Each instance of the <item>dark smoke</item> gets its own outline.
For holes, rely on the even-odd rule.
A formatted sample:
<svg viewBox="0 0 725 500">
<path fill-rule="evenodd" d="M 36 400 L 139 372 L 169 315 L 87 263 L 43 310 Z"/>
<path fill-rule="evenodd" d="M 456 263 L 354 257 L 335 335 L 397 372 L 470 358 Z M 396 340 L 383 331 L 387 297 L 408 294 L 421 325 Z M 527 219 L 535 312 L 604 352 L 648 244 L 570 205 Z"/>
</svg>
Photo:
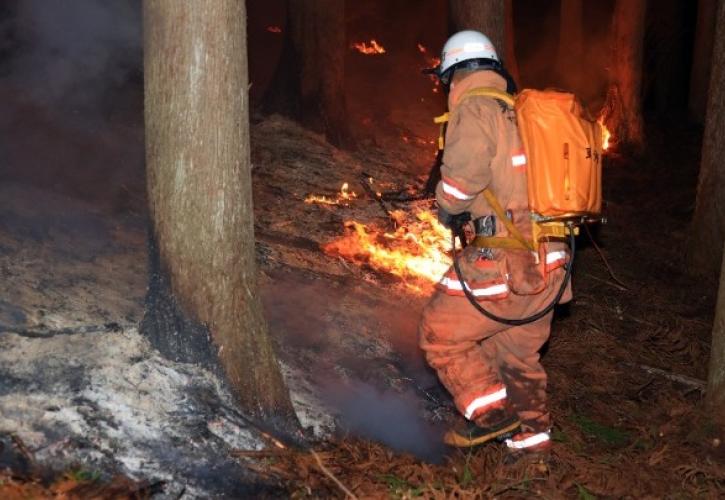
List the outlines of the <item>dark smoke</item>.
<svg viewBox="0 0 725 500">
<path fill-rule="evenodd" d="M 0 5 L 0 102 L 4 103 L 0 117 L 0 181 L 25 183 L 88 200 L 115 211 L 144 211 L 143 118 L 142 29 L 140 0 L 4 0 Z"/>
<path fill-rule="evenodd" d="M 59 109 L 91 115 L 109 105 L 106 101 L 112 98 L 108 91 L 120 88 L 141 75 L 142 45 L 140 2 L 136 0 L 70 0 L 22 0 L 5 9 L 6 18 L 0 30 L 0 50 L 6 53 L 5 72 L 11 83 L 23 87 L 36 102 Z"/>
</svg>

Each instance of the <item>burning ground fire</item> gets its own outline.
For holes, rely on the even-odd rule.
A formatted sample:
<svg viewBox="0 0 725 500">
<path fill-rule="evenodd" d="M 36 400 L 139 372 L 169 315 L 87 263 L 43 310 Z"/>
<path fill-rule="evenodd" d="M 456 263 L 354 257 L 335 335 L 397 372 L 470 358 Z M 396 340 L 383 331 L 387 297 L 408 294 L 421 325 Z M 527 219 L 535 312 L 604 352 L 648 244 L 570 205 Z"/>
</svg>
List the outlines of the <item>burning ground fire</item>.
<svg viewBox="0 0 725 500">
<path fill-rule="evenodd" d="M 599 117 L 598 122 L 602 129 L 602 147 L 604 151 L 607 151 L 610 145 L 611 132 L 609 130 L 606 126 L 604 122 L 604 117 Z"/>
<path fill-rule="evenodd" d="M 381 45 L 373 38 L 369 43 L 365 42 L 359 42 L 351 44 L 351 48 L 355 49 L 359 52 L 366 55 L 374 55 L 383 54 L 386 52 L 385 48 Z"/>
<path fill-rule="evenodd" d="M 334 199 L 323 195 L 317 195 L 311 194 L 306 197 L 304 201 L 309 204 L 336 205 L 346 204 L 352 200 L 357 198 L 357 194 L 353 191 L 349 191 L 349 185 L 346 181 L 341 187 L 340 191 Z"/>
<path fill-rule="evenodd" d="M 429 210 L 418 210 L 415 214 L 415 221 L 405 222 L 405 215 L 401 210 L 390 214 L 399 224 L 395 232 L 388 232 L 354 221 L 349 221 L 345 224 L 348 234 L 325 245 L 323 249 L 327 254 L 337 256 L 357 264 L 365 264 L 380 272 L 391 274 L 400 277 L 414 291 L 422 291 L 421 285 L 425 283 L 431 284 L 439 280 L 451 264 L 450 251 L 450 232 L 438 222 L 433 212 Z"/>
</svg>

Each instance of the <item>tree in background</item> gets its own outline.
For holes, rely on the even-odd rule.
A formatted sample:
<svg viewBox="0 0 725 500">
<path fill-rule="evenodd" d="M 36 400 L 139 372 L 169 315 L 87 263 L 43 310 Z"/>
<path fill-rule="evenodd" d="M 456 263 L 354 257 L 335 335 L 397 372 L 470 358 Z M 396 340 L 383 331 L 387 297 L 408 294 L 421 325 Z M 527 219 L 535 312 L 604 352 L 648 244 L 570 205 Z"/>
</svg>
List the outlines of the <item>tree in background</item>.
<svg viewBox="0 0 725 500">
<path fill-rule="evenodd" d="M 693 61 L 690 80 L 689 99 L 689 114 L 691 119 L 698 123 L 705 123 L 706 110 L 714 36 L 717 0 L 698 0 L 697 18 L 693 50 Z"/>
<path fill-rule="evenodd" d="M 352 147 L 354 143 L 350 128 L 344 88 L 345 56 L 347 45 L 345 23 L 345 0 L 287 0 L 287 23 L 285 29 L 285 41 L 281 57 L 266 96 L 264 107 L 267 112 L 277 112 L 299 121 L 306 126 L 321 133 L 334 145 Z"/>
<path fill-rule="evenodd" d="M 577 91 L 573 87 L 580 71 L 585 71 L 584 59 L 584 24 L 582 0 L 561 0 L 560 5 L 559 41 L 557 53 L 556 68 L 559 79 L 568 91 Z"/>
<path fill-rule="evenodd" d="M 254 417 L 284 425 L 297 422 L 271 344 L 256 287 L 256 280 L 248 118 L 248 88 L 245 3 L 234 0 L 219 0 L 212 2 L 179 2 L 175 0 L 149 0 L 143 3 L 144 19 L 146 159 L 151 222 L 151 278 L 141 330 L 165 356 L 178 361 L 200 363 L 213 369 L 220 365 L 242 408 Z"/>
<path fill-rule="evenodd" d="M 505 35 L 506 17 L 504 0 L 449 0 L 450 31 L 455 32 L 468 29 L 478 31 L 484 34 L 490 39 L 501 59 L 506 54 L 505 47 Z"/>
<path fill-rule="evenodd" d="M 619 144 L 627 145 L 635 152 L 640 152 L 644 146 L 644 132 L 642 112 L 642 69 L 646 4 L 646 0 L 616 0 L 612 23 L 612 55 L 611 59 L 610 82 L 607 99 L 605 120 L 607 125 Z"/>
<path fill-rule="evenodd" d="M 506 68 L 518 85 L 522 85 L 520 78 L 520 72 L 517 59 L 515 53 L 515 30 L 513 0 L 505 0 L 505 45 L 504 49 L 505 57 L 504 61 Z"/>
<path fill-rule="evenodd" d="M 725 0 L 719 0 L 716 16 L 717 21 L 714 46 L 711 62 L 711 75 L 705 129 L 704 133 L 696 203 L 691 234 L 689 256 L 692 270 L 716 277 L 720 269 L 725 238 L 725 164 L 723 160 L 725 153 Z"/>
<path fill-rule="evenodd" d="M 725 423 L 725 258 L 721 264 L 719 290 L 716 306 L 715 317 L 713 325 L 710 360 L 709 365 L 706 399 L 710 412 L 721 425 Z"/>
</svg>

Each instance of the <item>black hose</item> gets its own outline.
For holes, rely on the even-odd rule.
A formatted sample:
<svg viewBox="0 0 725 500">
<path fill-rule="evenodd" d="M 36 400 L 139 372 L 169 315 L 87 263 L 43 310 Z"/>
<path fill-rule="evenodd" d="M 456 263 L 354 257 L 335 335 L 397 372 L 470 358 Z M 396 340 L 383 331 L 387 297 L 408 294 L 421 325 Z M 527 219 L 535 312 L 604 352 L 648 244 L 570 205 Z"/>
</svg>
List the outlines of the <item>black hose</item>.
<svg viewBox="0 0 725 500">
<path fill-rule="evenodd" d="M 567 284 L 570 280 L 575 252 L 575 241 L 574 228 L 569 223 L 571 256 L 568 264 L 565 264 L 566 273 L 560 288 L 557 294 L 550 304 L 540 311 L 528 317 L 518 319 L 502 318 L 488 311 L 481 306 L 476 298 L 469 289 L 463 278 L 459 265 L 458 258 L 455 254 L 455 246 L 456 234 L 452 230 L 453 265 L 456 275 L 460 283 L 464 294 L 478 312 L 490 319 L 500 323 L 512 326 L 519 326 L 537 321 L 550 312 L 557 304 L 565 292 Z"/>
</svg>

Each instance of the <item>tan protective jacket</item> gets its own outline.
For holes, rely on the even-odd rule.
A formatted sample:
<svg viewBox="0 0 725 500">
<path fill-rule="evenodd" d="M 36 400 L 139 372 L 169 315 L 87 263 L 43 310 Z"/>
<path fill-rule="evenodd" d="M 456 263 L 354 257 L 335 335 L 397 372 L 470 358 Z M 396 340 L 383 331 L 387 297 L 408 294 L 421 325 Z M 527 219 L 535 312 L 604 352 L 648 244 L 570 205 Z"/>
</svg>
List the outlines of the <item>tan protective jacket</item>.
<svg viewBox="0 0 725 500">
<path fill-rule="evenodd" d="M 504 209 L 511 212 L 513 223 L 526 239 L 531 239 L 532 232 L 527 189 L 526 156 L 518 131 L 514 109 L 489 96 L 464 96 L 469 90 L 484 87 L 506 90 L 506 82 L 501 76 L 491 71 L 476 71 L 452 85 L 449 97 L 449 118 L 441 170 L 442 178 L 436 189 L 436 196 L 440 207 L 454 215 L 468 210 L 474 218 L 495 214 L 482 193 L 488 187 Z M 519 295 L 536 295 L 552 284 L 547 275 L 554 269 L 562 266 L 569 259 L 564 243 L 549 243 L 542 246 L 538 256 L 526 250 L 494 250 L 496 265 L 476 258 L 473 247 L 465 252 L 460 264 L 471 287 L 478 285 L 481 300 L 502 299 L 512 292 Z M 449 293 L 462 295 L 461 286 L 451 269 L 440 285 Z M 505 237 L 511 236 L 501 221 L 497 219 L 496 236 Z M 566 291 L 563 301 L 570 299 L 570 290 Z"/>
</svg>

